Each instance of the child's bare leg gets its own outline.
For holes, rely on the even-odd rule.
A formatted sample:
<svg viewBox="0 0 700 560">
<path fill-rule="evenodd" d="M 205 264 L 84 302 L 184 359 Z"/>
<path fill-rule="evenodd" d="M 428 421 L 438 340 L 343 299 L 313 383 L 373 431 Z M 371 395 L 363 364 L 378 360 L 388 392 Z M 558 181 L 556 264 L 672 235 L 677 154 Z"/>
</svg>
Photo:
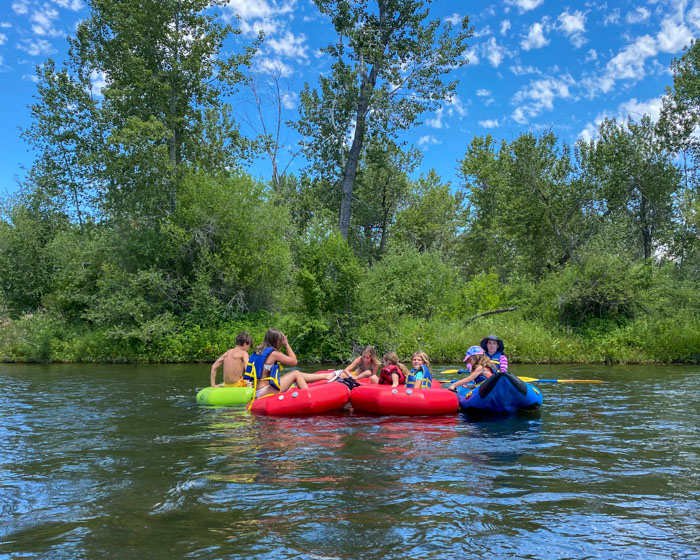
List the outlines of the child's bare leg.
<svg viewBox="0 0 700 560">
<path fill-rule="evenodd" d="M 373 374 L 373 375 L 370 376 L 370 383 L 373 384 L 378 384 L 379 382 L 379 378 L 378 376 Z"/>
<path fill-rule="evenodd" d="M 370 377 L 373 375 L 371 371 L 372 370 L 366 370 L 362 372 L 358 374 L 357 373 L 356 379 L 361 379 L 365 378 Z"/>
<path fill-rule="evenodd" d="M 301 372 L 297 370 L 293 370 L 283 375 L 280 379 L 280 391 L 282 392 L 288 390 L 295 382 L 298 388 L 303 389 L 307 388 L 307 384 Z"/>
</svg>

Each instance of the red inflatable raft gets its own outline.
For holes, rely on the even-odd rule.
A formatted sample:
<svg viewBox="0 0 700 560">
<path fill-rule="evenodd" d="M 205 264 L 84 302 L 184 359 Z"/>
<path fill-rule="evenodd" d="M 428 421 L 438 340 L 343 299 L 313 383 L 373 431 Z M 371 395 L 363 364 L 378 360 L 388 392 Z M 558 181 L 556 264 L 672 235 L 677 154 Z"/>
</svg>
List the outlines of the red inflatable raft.
<svg viewBox="0 0 700 560">
<path fill-rule="evenodd" d="M 284 392 L 265 396 L 254 400 L 249 408 L 252 412 L 271 415 L 307 415 L 318 414 L 340 409 L 348 402 L 350 395 L 350 389 L 344 383 L 319 381 L 311 384 L 305 389 L 292 388 Z"/>
<path fill-rule="evenodd" d="M 354 410 L 359 412 L 386 415 L 409 415 L 414 416 L 452 414 L 457 412 L 459 407 L 458 398 L 454 392 L 441 388 L 439 383 L 433 381 L 433 389 L 408 389 L 403 385 L 393 388 L 389 385 L 362 385 L 353 389 L 350 397 L 350 401 Z"/>
</svg>

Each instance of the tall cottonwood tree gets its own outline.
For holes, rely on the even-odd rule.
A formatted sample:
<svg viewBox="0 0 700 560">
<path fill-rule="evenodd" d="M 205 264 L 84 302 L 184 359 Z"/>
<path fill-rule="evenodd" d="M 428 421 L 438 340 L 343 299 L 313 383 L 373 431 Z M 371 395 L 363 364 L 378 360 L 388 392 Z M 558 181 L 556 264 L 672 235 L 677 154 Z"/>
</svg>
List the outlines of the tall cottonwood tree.
<svg viewBox="0 0 700 560">
<path fill-rule="evenodd" d="M 204 161 L 229 163 L 240 139 L 231 123 L 230 114 L 222 100 L 222 94 L 244 79 L 238 67 L 249 62 L 254 47 L 230 57 L 220 57 L 225 39 L 236 31 L 229 26 L 219 24 L 211 7 L 222 2 L 206 0 L 88 0 L 90 16 L 79 24 L 75 38 L 69 38 L 68 63 L 59 71 L 51 60 L 40 69 L 37 100 L 31 109 L 36 120 L 25 136 L 41 151 L 39 167 L 61 186 L 58 191 L 98 195 L 99 210 L 108 214 L 154 217 L 174 212 L 177 204 L 177 187 L 182 165 L 197 166 Z M 228 137 L 218 142 L 206 141 L 212 136 L 212 123 L 217 123 L 219 135 Z M 91 86 L 97 79 L 104 83 L 100 90 Z M 217 149 L 217 158 L 206 152 Z"/>
<path fill-rule="evenodd" d="M 306 84 L 301 96 L 301 117 L 297 124 L 298 129 L 305 138 L 303 149 L 318 174 L 333 178 L 340 183 L 341 195 L 339 226 L 342 235 L 347 238 L 349 230 L 354 187 L 358 167 L 367 135 L 389 138 L 414 125 L 421 112 L 436 108 L 441 101 L 450 99 L 456 87 L 456 81 L 447 81 L 446 76 L 456 68 L 467 63 L 465 52 L 471 32 L 466 16 L 454 33 L 452 24 L 428 19 L 431 0 L 422 1 L 414 0 L 314 0 L 320 11 L 330 18 L 338 37 L 337 41 L 323 49 L 333 60 L 331 74 L 320 77 L 317 91 Z"/>
</svg>

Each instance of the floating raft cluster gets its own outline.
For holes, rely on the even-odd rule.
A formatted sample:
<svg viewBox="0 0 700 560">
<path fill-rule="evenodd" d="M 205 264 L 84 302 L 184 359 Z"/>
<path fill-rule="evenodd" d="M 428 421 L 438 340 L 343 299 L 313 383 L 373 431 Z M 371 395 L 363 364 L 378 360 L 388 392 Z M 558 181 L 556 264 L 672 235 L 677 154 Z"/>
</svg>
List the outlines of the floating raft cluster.
<svg viewBox="0 0 700 560">
<path fill-rule="evenodd" d="M 370 414 L 416 416 L 453 414 L 458 412 L 508 414 L 520 411 L 532 411 L 538 409 L 542 403 L 542 395 L 539 389 L 508 372 L 502 372 L 494 375 L 482 383 L 472 388 L 461 388 L 456 392 L 444 388 L 435 380 L 431 389 L 414 389 L 398 386 L 370 384 L 368 380 L 342 382 L 338 381 L 332 382 L 320 381 L 310 384 L 307 389 L 292 388 L 284 392 L 272 394 L 253 400 L 253 389 L 245 387 L 208 387 L 197 393 L 197 403 L 204 405 L 231 406 L 250 403 L 250 411 L 258 413 L 272 415 L 314 415 L 342 409 L 349 403 L 355 412 Z"/>
</svg>

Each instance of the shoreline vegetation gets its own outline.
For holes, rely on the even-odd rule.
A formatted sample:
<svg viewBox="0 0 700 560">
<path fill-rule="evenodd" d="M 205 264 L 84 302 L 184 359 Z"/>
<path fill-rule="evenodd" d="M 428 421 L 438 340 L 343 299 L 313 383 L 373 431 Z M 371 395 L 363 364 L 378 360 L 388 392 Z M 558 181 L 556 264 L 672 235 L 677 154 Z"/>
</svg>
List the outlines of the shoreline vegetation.
<svg viewBox="0 0 700 560">
<path fill-rule="evenodd" d="M 283 76 L 252 66 L 265 37 L 242 45 L 209 1 L 150 3 L 148 11 L 136 0 L 90 2 L 90 15 L 79 23 L 65 61 L 48 60 L 38 66 L 31 125 L 21 133 L 37 156 L 16 192 L 0 200 L 0 361 L 11 362 L 212 362 L 246 329 L 258 344 L 269 326 L 284 330 L 301 362 L 348 362 L 358 346 L 373 344 L 379 352 L 396 351 L 402 360 L 421 349 L 436 363 L 461 363 L 466 349 L 492 333 L 500 336 L 512 363 L 699 363 L 700 351 L 700 42 L 694 40 L 671 65 L 672 85 L 663 93 L 659 118 L 603 119 L 594 138 L 570 144 L 550 130 L 529 131 L 501 140 L 488 135 L 464 139 L 464 158 L 457 162 L 459 184 L 444 181 L 419 149 L 404 142 L 404 133 L 452 99 L 472 29 L 466 16 L 458 23 L 429 21 L 429 4 L 399 0 L 387 11 L 374 3 L 314 2 L 336 34 L 324 51 L 338 62 L 319 69 L 318 84 L 305 84 L 299 94 L 296 119 L 286 121 Z M 256 99 L 269 98 L 272 122 L 260 111 L 261 130 L 295 129 L 299 144 L 288 147 L 277 133 L 245 138 L 237 123 L 235 90 L 252 87 Z M 255 179 L 248 170 L 255 157 L 269 158 L 271 177 Z M 304 162 L 290 174 L 288 154 Z"/>
<path fill-rule="evenodd" d="M 673 318 L 663 321 L 637 320 L 626 326 L 585 337 L 569 329 L 551 328 L 519 317 L 486 319 L 466 326 L 461 322 L 440 320 L 417 321 L 403 320 L 388 330 L 380 325 L 350 329 L 344 335 L 333 330 L 333 325 L 319 320 L 305 322 L 303 317 L 263 313 L 209 327 L 182 327 L 171 333 L 150 337 L 127 336 L 113 329 L 89 329 L 71 327 L 42 314 L 5 321 L 0 327 L 0 362 L 11 363 L 194 363 L 212 362 L 232 345 L 237 333 L 243 329 L 253 334 L 255 343 L 261 340 L 269 325 L 277 325 L 287 332 L 301 363 L 347 363 L 358 353 L 364 343 L 374 344 L 380 353 L 394 349 L 405 362 L 416 349 L 425 350 L 434 364 L 461 364 L 465 349 L 494 332 L 505 341 L 509 362 L 519 364 L 700 364 L 700 328 L 697 321 L 678 322 Z"/>
</svg>

